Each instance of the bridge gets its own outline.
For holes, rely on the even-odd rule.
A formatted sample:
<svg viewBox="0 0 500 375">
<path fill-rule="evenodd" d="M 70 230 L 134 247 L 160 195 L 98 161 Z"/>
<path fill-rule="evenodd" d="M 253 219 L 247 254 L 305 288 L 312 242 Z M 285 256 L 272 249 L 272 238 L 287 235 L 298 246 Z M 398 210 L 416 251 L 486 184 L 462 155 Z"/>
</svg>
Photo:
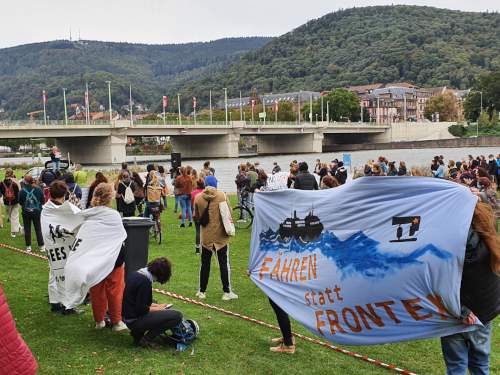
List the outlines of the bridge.
<svg viewBox="0 0 500 375">
<path fill-rule="evenodd" d="M 175 152 L 181 152 L 184 158 L 204 158 L 239 157 L 239 142 L 241 136 L 255 136 L 257 140 L 257 154 L 273 154 L 322 153 L 323 143 L 345 143 L 346 138 L 353 144 L 353 138 L 357 137 L 363 141 L 381 142 L 392 136 L 393 130 L 391 126 L 385 124 L 363 123 L 330 123 L 326 122 L 306 123 L 260 123 L 254 124 L 243 121 L 232 121 L 227 124 L 216 123 L 180 124 L 131 124 L 127 121 L 114 121 L 110 123 L 97 123 L 89 125 L 72 123 L 65 125 L 55 122 L 44 125 L 32 122 L 0 122 L 0 139 L 53 138 L 64 153 L 70 153 L 72 159 L 83 164 L 114 164 L 122 162 L 126 156 L 127 137 L 170 136 Z M 417 125 L 405 125 L 413 127 Z"/>
</svg>

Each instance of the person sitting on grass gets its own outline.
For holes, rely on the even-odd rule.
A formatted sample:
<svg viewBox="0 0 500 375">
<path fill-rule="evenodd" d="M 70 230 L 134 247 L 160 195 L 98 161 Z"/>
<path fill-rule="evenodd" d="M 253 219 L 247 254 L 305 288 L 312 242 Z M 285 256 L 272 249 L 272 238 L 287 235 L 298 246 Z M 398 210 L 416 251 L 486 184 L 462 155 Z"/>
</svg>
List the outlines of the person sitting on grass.
<svg viewBox="0 0 500 375">
<path fill-rule="evenodd" d="M 169 305 L 152 303 L 152 285 L 154 281 L 164 285 L 170 279 L 172 272 L 172 266 L 170 261 L 166 258 L 157 258 L 150 262 L 147 266 L 132 273 L 127 277 L 123 300 L 122 310 L 123 320 L 129 329 L 132 336 L 134 345 L 152 349 L 158 349 L 161 345 L 155 340 L 167 330 L 177 326 L 182 320 L 182 313 L 178 311 L 170 309 Z"/>
</svg>

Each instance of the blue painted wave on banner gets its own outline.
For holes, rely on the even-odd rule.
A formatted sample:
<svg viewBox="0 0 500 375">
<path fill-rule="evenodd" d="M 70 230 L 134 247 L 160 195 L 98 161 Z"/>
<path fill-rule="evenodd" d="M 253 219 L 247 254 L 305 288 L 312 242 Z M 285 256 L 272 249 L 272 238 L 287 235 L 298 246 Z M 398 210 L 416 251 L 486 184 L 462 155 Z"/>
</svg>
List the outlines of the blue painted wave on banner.
<svg viewBox="0 0 500 375">
<path fill-rule="evenodd" d="M 260 241 L 259 250 L 265 252 L 292 252 L 296 253 L 311 252 L 318 250 L 328 258 L 333 260 L 338 268 L 342 273 L 342 280 L 354 273 L 361 275 L 366 278 L 379 279 L 383 278 L 387 275 L 408 266 L 423 263 L 420 258 L 427 254 L 431 254 L 442 260 L 452 259 L 452 254 L 431 244 L 420 247 L 407 254 L 396 254 L 384 252 L 380 247 L 379 242 L 367 236 L 361 231 L 354 234 L 342 242 L 333 232 L 324 231 L 317 240 L 305 243 L 296 238 L 282 239 L 278 233 L 270 229 L 260 234 Z"/>
</svg>

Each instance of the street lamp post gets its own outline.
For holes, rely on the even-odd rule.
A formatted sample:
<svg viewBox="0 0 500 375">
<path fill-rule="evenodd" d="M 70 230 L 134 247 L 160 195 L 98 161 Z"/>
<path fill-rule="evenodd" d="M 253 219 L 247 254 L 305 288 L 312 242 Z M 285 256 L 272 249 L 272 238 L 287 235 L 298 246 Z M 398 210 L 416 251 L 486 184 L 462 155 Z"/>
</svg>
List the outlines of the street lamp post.
<svg viewBox="0 0 500 375">
<path fill-rule="evenodd" d="M 212 106 L 212 90 L 210 90 L 209 93 L 209 114 L 210 120 L 210 124 L 211 126 L 213 121 Z"/>
<path fill-rule="evenodd" d="M 178 108 L 178 119 L 179 125 L 182 125 L 181 113 L 180 100 L 180 94 L 177 94 Z"/>
<path fill-rule="evenodd" d="M 329 105 L 329 101 L 327 101 L 326 110 L 326 117 L 327 117 L 326 119 L 329 124 L 330 120 Z"/>
<path fill-rule="evenodd" d="M 312 109 L 313 97 L 311 92 L 310 97 L 310 112 L 309 114 L 310 122 L 312 125 L 313 119 L 313 111 Z"/>
<path fill-rule="evenodd" d="M 224 92 L 225 108 L 225 123 L 227 126 L 228 122 L 228 101 L 227 92 L 227 88 L 224 88 Z"/>
<path fill-rule="evenodd" d="M 322 95 L 321 97 L 321 120 L 323 123 L 324 119 L 324 100 Z"/>
<path fill-rule="evenodd" d="M 240 121 L 243 121 L 243 109 L 242 94 L 241 89 L 240 91 Z"/>
<path fill-rule="evenodd" d="M 263 95 L 262 104 L 263 102 L 263 117 L 264 115 L 263 122 L 265 126 L 266 124 L 266 119 L 267 115 L 265 107 L 265 95 Z"/>
<path fill-rule="evenodd" d="M 106 82 L 108 85 L 108 97 L 109 115 L 109 120 L 111 124 L 112 118 L 112 112 L 111 95 L 111 81 L 106 81 Z"/>
<path fill-rule="evenodd" d="M 62 88 L 63 92 L 64 108 L 64 113 L 65 125 L 68 125 L 67 105 L 66 98 L 66 88 Z"/>
</svg>

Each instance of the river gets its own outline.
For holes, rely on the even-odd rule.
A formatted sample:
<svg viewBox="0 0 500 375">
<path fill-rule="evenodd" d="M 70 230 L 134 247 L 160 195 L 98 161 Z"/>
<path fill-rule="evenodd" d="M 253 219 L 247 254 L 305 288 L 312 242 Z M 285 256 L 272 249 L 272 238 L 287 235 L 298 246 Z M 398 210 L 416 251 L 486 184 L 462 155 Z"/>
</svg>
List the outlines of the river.
<svg viewBox="0 0 500 375">
<path fill-rule="evenodd" d="M 450 159 L 457 161 L 466 157 L 470 154 L 475 156 L 492 154 L 496 155 L 500 153 L 500 147 L 475 147 L 471 148 L 413 149 L 370 150 L 350 152 L 353 167 L 362 168 L 368 160 L 377 158 L 382 155 L 393 161 L 405 161 L 408 168 L 415 166 L 428 166 L 435 155 L 443 155 L 446 161 Z M 344 153 L 337 153 L 287 155 L 259 156 L 250 156 L 244 157 L 215 159 L 211 160 L 211 166 L 215 169 L 220 188 L 227 192 L 235 192 L 234 180 L 237 173 L 237 164 L 258 161 L 267 172 L 272 169 L 275 160 L 283 170 L 288 170 L 291 160 L 306 161 L 309 165 L 311 171 L 314 167 L 315 160 L 319 158 L 322 162 L 329 162 L 335 158 L 342 160 Z M 131 165 L 135 162 L 143 167 L 151 158 L 158 161 L 158 164 L 168 165 L 169 155 L 163 155 L 150 157 L 144 156 L 130 156 L 126 159 Z M 7 163 L 13 164 L 32 163 L 32 157 L 19 157 L 17 158 L 0 158 L 0 165 Z M 202 169 L 204 160 L 183 160 L 183 165 L 191 165 L 198 170 Z M 107 166 L 89 166 L 88 169 L 110 170 L 117 167 Z M 48 160 L 43 157 L 42 161 Z"/>
</svg>

